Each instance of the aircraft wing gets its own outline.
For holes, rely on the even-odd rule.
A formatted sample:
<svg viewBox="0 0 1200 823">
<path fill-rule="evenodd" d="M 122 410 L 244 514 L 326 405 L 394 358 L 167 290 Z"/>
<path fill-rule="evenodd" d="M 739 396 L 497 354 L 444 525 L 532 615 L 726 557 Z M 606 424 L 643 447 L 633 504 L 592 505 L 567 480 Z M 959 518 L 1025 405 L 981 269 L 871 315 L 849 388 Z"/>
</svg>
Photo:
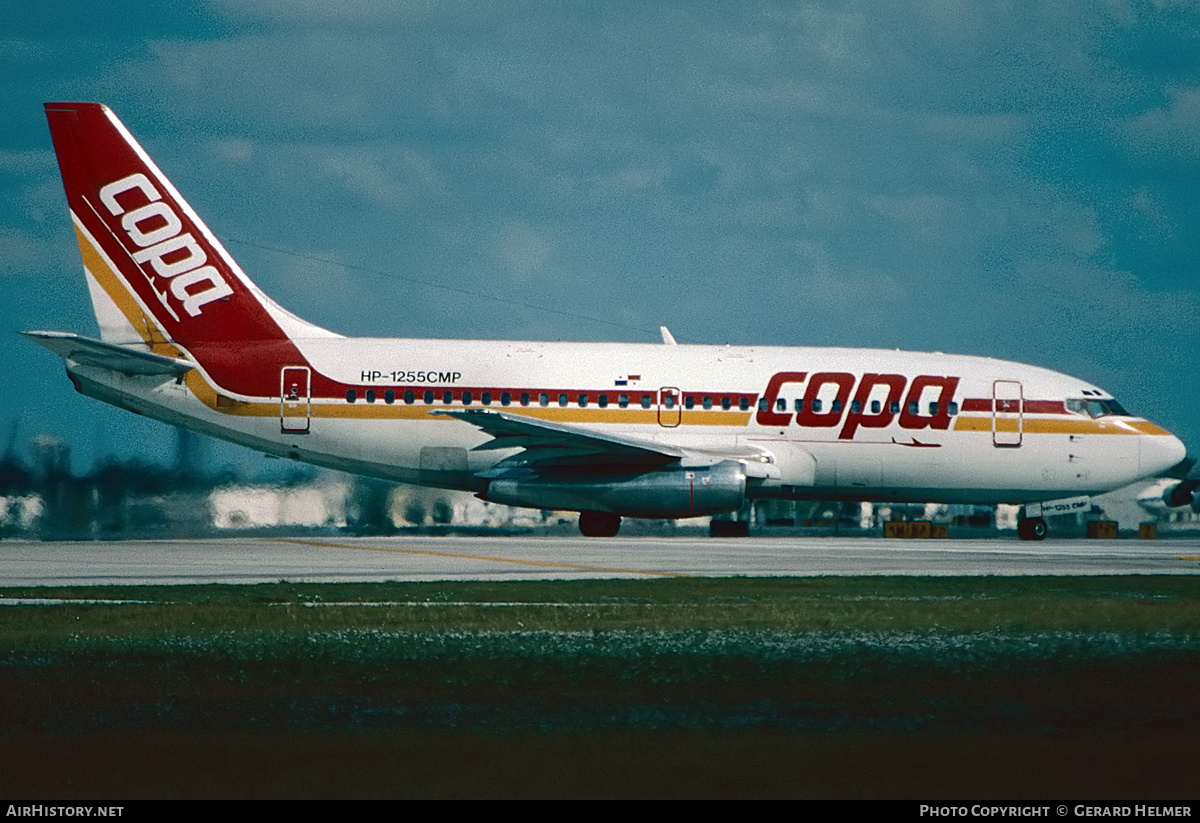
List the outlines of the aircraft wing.
<svg viewBox="0 0 1200 823">
<path fill-rule="evenodd" d="M 490 409 L 472 409 L 457 411 L 445 410 L 432 413 L 453 417 L 471 424 L 494 438 L 476 447 L 475 451 L 517 449 L 523 451 L 501 462 L 497 467 L 602 464 L 640 465 L 652 467 L 679 460 L 685 456 L 684 450 L 671 446 L 589 430 L 578 427 Z"/>
<path fill-rule="evenodd" d="M 21 334 L 64 358 L 85 365 L 93 366 L 133 375 L 180 375 L 194 368 L 194 364 L 185 360 L 143 351 L 97 340 L 66 332 L 46 331 L 28 331 Z"/>
</svg>

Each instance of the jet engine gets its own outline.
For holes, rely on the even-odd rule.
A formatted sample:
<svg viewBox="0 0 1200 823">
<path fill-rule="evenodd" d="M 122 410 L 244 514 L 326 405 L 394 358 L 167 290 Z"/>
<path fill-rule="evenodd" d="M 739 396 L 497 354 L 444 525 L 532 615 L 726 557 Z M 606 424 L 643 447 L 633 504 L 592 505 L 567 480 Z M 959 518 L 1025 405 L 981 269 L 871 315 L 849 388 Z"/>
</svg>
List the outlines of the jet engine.
<svg viewBox="0 0 1200 823">
<path fill-rule="evenodd" d="M 744 467 L 736 461 L 724 461 L 715 465 L 692 467 L 675 466 L 649 471 L 631 472 L 627 469 L 595 470 L 567 469 L 514 469 L 491 480 L 485 491 L 477 495 L 486 501 L 521 507 L 599 512 L 632 517 L 670 519 L 716 514 L 739 509 L 745 499 L 746 477 Z"/>
<path fill-rule="evenodd" d="M 1163 494 L 1163 501 L 1170 507 L 1181 507 L 1189 504 L 1194 512 L 1200 513 L 1200 480 L 1185 480 L 1180 483 L 1167 489 Z"/>
</svg>

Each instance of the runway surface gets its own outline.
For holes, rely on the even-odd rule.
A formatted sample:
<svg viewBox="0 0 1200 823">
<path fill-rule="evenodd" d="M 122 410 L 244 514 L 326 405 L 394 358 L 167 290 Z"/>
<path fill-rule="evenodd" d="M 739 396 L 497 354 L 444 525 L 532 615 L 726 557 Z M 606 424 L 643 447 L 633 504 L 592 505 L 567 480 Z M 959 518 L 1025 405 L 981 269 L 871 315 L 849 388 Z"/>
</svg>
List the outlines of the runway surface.
<svg viewBox="0 0 1200 823">
<path fill-rule="evenodd" d="M 405 536 L 385 538 L 316 537 L 292 538 L 229 538 L 165 541 L 53 542 L 0 541 L 0 587 L 129 584 L 259 583 L 280 581 L 351 582 L 397 580 L 631 578 L 687 576 L 989 575 L 1200 574 L 1200 540 L 1071 540 L 1028 543 L 1012 540 L 890 540 L 874 538 L 687 538 L 437 537 Z"/>
</svg>

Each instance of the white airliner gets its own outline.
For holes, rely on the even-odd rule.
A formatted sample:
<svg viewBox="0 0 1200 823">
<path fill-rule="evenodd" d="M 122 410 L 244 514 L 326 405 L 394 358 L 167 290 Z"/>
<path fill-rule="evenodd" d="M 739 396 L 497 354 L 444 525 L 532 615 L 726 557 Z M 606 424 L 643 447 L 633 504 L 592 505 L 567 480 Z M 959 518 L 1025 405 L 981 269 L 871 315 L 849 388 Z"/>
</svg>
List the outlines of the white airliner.
<svg viewBox="0 0 1200 823">
<path fill-rule="evenodd" d="M 680 518 L 737 511 L 754 498 L 1024 505 L 1019 534 L 1028 540 L 1046 536 L 1045 514 L 1089 508 L 1089 496 L 1162 474 L 1185 459 L 1184 444 L 1159 426 L 1129 414 L 1107 392 L 1083 380 L 1033 366 L 980 357 L 863 349 L 678 345 L 664 328 L 662 345 L 347 338 L 310 324 L 281 308 L 255 286 L 111 111 L 97 103 L 49 103 L 46 110 L 101 339 L 60 332 L 25 333 L 62 357 L 77 391 L 124 409 L 272 454 L 344 471 L 413 484 L 471 491 L 484 500 L 516 506 L 577 511 L 583 535 L 614 536 L 623 517 Z M 1191 485 L 1175 496 L 1190 503 Z"/>
</svg>

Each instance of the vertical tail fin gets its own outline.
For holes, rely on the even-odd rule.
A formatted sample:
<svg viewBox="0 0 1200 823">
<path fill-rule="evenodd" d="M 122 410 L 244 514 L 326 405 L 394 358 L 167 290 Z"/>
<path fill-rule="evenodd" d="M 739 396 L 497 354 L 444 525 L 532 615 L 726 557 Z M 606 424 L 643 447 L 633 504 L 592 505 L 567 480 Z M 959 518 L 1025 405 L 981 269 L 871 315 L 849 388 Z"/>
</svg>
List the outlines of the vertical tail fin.
<svg viewBox="0 0 1200 823">
<path fill-rule="evenodd" d="M 45 108 L 102 338 L 111 343 L 146 343 L 153 351 L 170 342 L 188 351 L 211 371 L 227 372 L 221 356 L 201 357 L 201 351 L 217 352 L 221 344 L 253 342 L 292 363 L 304 362 L 290 341 L 295 338 L 337 336 L 287 313 L 257 288 L 106 105 L 74 102 L 45 104 Z M 242 357 L 241 378 L 246 377 L 247 358 Z M 278 369 L 272 361 L 269 365 L 277 382 Z"/>
</svg>

